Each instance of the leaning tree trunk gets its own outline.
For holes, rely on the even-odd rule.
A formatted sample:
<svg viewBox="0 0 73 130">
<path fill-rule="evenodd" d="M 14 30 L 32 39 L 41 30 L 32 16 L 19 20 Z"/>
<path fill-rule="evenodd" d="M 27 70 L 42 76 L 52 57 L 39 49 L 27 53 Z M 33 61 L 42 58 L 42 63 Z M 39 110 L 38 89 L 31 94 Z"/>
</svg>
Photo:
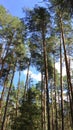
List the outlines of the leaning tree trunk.
<svg viewBox="0 0 73 130">
<path fill-rule="evenodd" d="M 50 130 L 50 113 L 49 100 L 49 96 L 48 83 L 48 61 L 47 54 L 46 43 L 45 38 L 44 25 L 42 29 L 42 34 L 43 46 L 43 50 L 44 62 L 45 74 L 45 78 L 46 92 L 46 103 L 47 117 L 47 130 Z"/>
<path fill-rule="evenodd" d="M 61 110 L 62 122 L 62 130 L 64 130 L 64 116 L 63 111 L 64 107 L 63 102 L 63 90 L 62 77 L 62 52 L 61 39 L 60 42 L 60 82 L 61 94 Z"/>
<path fill-rule="evenodd" d="M 13 71 L 12 77 L 9 88 L 7 97 L 6 102 L 4 113 L 3 119 L 1 127 L 1 130 L 4 130 L 4 126 L 6 117 L 8 104 L 10 94 L 13 81 L 15 69 Z"/>
<path fill-rule="evenodd" d="M 73 128 L 73 89 L 71 81 L 71 78 L 69 68 L 69 64 L 68 63 L 66 51 L 65 42 L 64 34 L 62 20 L 62 16 L 60 14 L 60 19 L 61 31 L 62 39 L 64 52 L 65 61 L 66 69 L 67 76 L 68 88 L 69 93 L 70 105 L 71 114 L 72 124 L 72 130 Z"/>
<path fill-rule="evenodd" d="M 6 81 L 8 77 L 8 76 L 7 74 L 4 84 L 1 95 L 1 117 L 0 121 L 2 121 L 2 116 L 3 114 L 2 115 L 3 104 L 4 94 L 5 90 L 6 86 L 5 88 L 6 84 Z"/>
<path fill-rule="evenodd" d="M 10 70 L 10 64 L 9 66 L 8 73 L 7 73 L 4 83 L 1 95 L 1 121 L 2 119 L 2 114 L 3 116 L 2 112 L 3 106 L 3 102 L 4 94 L 6 86 L 6 82 L 8 81 L 8 77 Z"/>
<path fill-rule="evenodd" d="M 6 58 L 7 58 L 9 50 L 12 40 L 13 37 L 12 37 L 9 42 L 9 44 L 7 50 L 6 50 L 5 49 L 4 54 L 5 52 L 6 51 L 6 53 L 4 58 L 2 59 L 1 64 L 0 77 L 1 79 L 3 72 L 3 70 Z"/>
</svg>

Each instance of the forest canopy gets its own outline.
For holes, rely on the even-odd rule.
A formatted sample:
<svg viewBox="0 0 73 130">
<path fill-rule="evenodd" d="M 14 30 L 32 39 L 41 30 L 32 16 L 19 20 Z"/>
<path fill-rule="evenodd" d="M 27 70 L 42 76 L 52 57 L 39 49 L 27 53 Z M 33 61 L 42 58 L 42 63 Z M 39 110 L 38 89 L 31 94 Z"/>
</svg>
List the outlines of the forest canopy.
<svg viewBox="0 0 73 130">
<path fill-rule="evenodd" d="M 59 130 L 73 130 L 73 65 L 73 38 L 72 34 L 73 30 L 73 23 L 72 25 L 73 17 L 73 0 L 66 1 L 68 0 L 43 0 L 45 7 L 38 5 L 31 9 L 23 9 L 24 17 L 20 18 L 11 15 L 7 9 L 0 5 L 0 129 L 3 130 Z M 34 76 L 32 79 L 31 67 L 34 74 L 34 67 L 36 71 L 37 79 L 38 79 L 38 72 L 41 80 L 37 80 L 39 82 L 34 81 Z M 25 80 L 23 77 L 23 72 L 26 71 Z M 66 73 L 63 75 L 64 68 Z M 15 76 L 17 76 L 14 83 Z M 58 64 L 58 68 L 55 66 Z M 17 82 L 17 85 L 14 84 Z"/>
</svg>

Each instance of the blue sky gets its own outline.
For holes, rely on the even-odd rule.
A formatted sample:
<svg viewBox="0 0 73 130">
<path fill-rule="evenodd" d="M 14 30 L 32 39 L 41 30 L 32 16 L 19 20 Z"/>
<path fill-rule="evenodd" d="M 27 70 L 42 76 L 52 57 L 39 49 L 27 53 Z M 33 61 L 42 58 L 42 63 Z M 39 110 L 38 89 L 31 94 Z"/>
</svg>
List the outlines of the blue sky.
<svg viewBox="0 0 73 130">
<path fill-rule="evenodd" d="M 29 75 L 31 78 L 33 82 L 33 84 L 35 84 L 39 81 L 41 81 L 41 73 L 37 71 L 35 67 L 30 67 Z M 23 81 L 24 81 L 24 84 L 26 80 L 27 70 L 25 70 L 21 72 L 21 75 L 20 80 Z M 16 87 L 18 83 L 19 73 L 20 72 L 16 72 L 14 78 L 14 83 Z"/>
<path fill-rule="evenodd" d="M 3 5 L 10 13 L 11 14 L 14 16 L 20 17 L 20 18 L 24 17 L 24 12 L 23 14 L 22 8 L 32 8 L 37 4 L 40 6 L 44 6 L 44 3 L 41 2 L 44 0 L 0 0 L 0 5 Z M 31 78 L 33 78 L 37 83 L 38 79 L 40 81 L 41 76 L 40 73 L 39 73 L 34 69 L 36 68 L 31 69 L 33 68 L 30 69 Z M 26 77 L 26 69 L 23 73 L 22 71 L 21 80 L 25 81 Z M 18 79 L 18 71 L 15 75 L 14 82 L 15 85 L 17 85 Z M 59 64 L 56 65 L 58 70 L 59 70 Z"/>
<path fill-rule="evenodd" d="M 33 8 L 36 4 L 40 5 L 44 5 L 42 2 L 42 0 L 0 0 L 0 5 L 3 5 L 7 10 L 8 8 L 8 10 L 13 16 L 22 17 L 24 16 L 22 9 L 23 7 L 26 8 Z"/>
<path fill-rule="evenodd" d="M 37 4 L 40 6 L 44 6 L 44 3 L 41 2 L 44 0 L 0 0 L 0 5 L 2 5 L 8 10 L 11 15 L 12 13 L 12 16 L 15 16 L 20 18 L 24 17 L 24 12 L 23 14 L 22 8 L 32 8 Z M 34 82 L 40 81 L 41 76 L 40 73 L 35 70 L 35 68 L 31 69 L 33 68 L 30 69 L 31 78 L 35 79 L 34 80 Z M 15 86 L 17 86 L 18 78 L 18 72 L 15 73 L 14 82 Z M 23 73 L 22 71 L 21 78 L 21 80 L 25 81 L 26 77 L 26 69 Z"/>
</svg>

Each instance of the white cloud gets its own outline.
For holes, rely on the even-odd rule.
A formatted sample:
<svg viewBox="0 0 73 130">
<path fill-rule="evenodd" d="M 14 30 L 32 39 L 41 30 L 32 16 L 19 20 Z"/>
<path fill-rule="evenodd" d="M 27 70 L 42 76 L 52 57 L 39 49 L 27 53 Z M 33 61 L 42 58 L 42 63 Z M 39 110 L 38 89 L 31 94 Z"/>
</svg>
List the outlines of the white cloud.
<svg viewBox="0 0 73 130">
<path fill-rule="evenodd" d="M 35 73 L 31 71 L 29 71 L 29 73 L 32 79 L 35 79 L 37 81 L 41 81 L 41 73 Z M 27 75 L 27 70 L 26 70 L 22 72 L 25 74 L 23 75 Z"/>
<path fill-rule="evenodd" d="M 29 73 L 32 79 L 36 80 L 37 81 L 41 81 L 41 73 L 36 73 L 36 72 L 33 67 L 32 70 L 29 71 Z M 63 61 L 62 73 L 64 77 L 66 75 L 66 71 L 65 62 Z M 60 73 L 60 62 L 56 62 L 55 65 L 55 66 L 59 73 Z M 27 75 L 27 70 L 23 71 L 23 74 L 26 75 Z M 73 60 L 71 63 L 71 68 L 73 68 Z"/>
<path fill-rule="evenodd" d="M 56 68 L 60 74 L 60 62 L 56 62 L 55 64 Z M 66 74 L 66 69 L 64 64 L 62 70 L 62 75 L 65 76 Z"/>
<path fill-rule="evenodd" d="M 64 77 L 66 75 L 66 71 L 65 62 L 63 59 L 63 64 L 62 71 Z M 60 74 L 60 62 L 56 62 L 55 64 L 56 68 Z M 70 67 L 72 71 L 73 69 L 73 58 L 71 57 L 70 56 L 71 61 L 70 59 Z"/>
</svg>

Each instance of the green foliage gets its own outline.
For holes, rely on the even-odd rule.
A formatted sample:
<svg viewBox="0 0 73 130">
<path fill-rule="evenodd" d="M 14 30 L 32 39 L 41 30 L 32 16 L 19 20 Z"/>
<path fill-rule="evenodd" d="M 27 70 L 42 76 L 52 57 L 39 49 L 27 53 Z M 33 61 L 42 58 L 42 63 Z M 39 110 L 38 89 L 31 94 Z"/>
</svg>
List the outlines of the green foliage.
<svg viewBox="0 0 73 130">
<path fill-rule="evenodd" d="M 37 107 L 35 97 L 35 92 L 37 91 L 33 91 L 32 89 L 29 89 L 27 95 L 28 95 L 27 99 L 24 99 L 24 97 L 21 103 L 21 106 L 19 110 L 20 110 L 20 113 L 18 117 L 17 118 L 16 117 L 12 126 L 12 130 L 21 130 L 19 129 L 26 130 L 30 130 L 30 129 L 34 130 L 35 128 L 35 130 L 39 129 L 40 130 L 41 128 L 40 124 L 41 126 L 40 121 L 40 114 L 41 110 L 40 112 L 40 107 Z"/>
<path fill-rule="evenodd" d="M 5 77 L 11 73 L 14 68 L 14 67 L 16 63 L 16 70 L 23 69 L 24 65 L 24 61 L 26 53 L 24 52 L 26 52 L 24 43 L 25 35 L 25 26 L 21 21 L 19 18 L 15 17 L 14 18 L 11 14 L 10 15 L 7 11 L 3 6 L 0 6 L 0 36 L 1 40 L 0 38 L 0 43 L 2 47 L 1 48 L 2 53 L 1 56 L 1 60 L 0 65 L 2 65 L 1 70 L 1 77 L 3 77 L 3 79 L 1 78 L 3 81 L 3 82 L 5 81 Z"/>
<path fill-rule="evenodd" d="M 31 65 L 34 65 L 37 69 L 39 71 L 43 74 L 43 82 L 41 81 L 34 87 L 30 85 L 32 87 L 25 92 L 26 91 L 24 87 L 24 82 L 20 83 L 20 90 L 19 90 L 13 86 L 12 86 L 8 103 L 8 107 L 7 111 L 6 120 L 7 121 L 5 125 L 7 130 L 31 130 L 42 130 L 41 126 L 42 122 L 41 118 L 43 114 L 43 124 L 46 124 L 44 118 L 46 118 L 45 113 L 46 113 L 45 106 L 46 98 L 44 86 L 45 86 L 44 75 L 45 73 L 43 48 L 43 44 L 42 44 L 45 37 L 47 55 L 48 67 L 48 72 L 49 76 L 48 77 L 50 101 L 50 117 L 51 129 L 52 127 L 52 117 L 54 122 L 54 127 L 56 127 L 56 123 L 55 108 L 57 105 L 57 111 L 58 129 L 61 130 L 62 116 L 61 109 L 61 105 L 60 98 L 61 100 L 60 81 L 60 74 L 58 74 L 58 72 L 54 67 L 54 63 L 53 62 L 59 61 L 60 46 L 61 30 L 61 22 L 60 24 L 61 19 L 59 18 L 62 18 L 64 34 L 65 35 L 66 49 L 67 53 L 69 56 L 73 56 L 73 54 L 72 47 L 73 49 L 72 41 L 73 43 L 72 36 L 72 32 L 71 27 L 72 29 L 71 21 L 69 13 L 68 15 L 69 8 L 67 8 L 70 4 L 70 0 L 69 0 L 69 4 L 65 9 L 65 4 L 63 4 L 67 2 L 66 0 L 50 0 L 50 4 L 53 8 L 53 14 L 52 16 L 51 11 L 43 7 L 38 7 L 38 6 L 31 10 L 26 11 L 26 19 L 24 19 L 25 23 L 20 20 L 19 18 L 15 17 L 14 17 L 2 6 L 0 6 L 0 59 L 0 67 L 1 65 L 0 72 L 0 80 L 3 80 L 3 85 L 5 85 L 4 96 L 3 106 L 3 110 L 2 113 L 4 112 L 5 102 L 6 97 L 8 93 L 8 90 L 12 74 L 12 72 L 15 66 L 15 71 L 20 71 L 26 69 L 29 61 Z M 65 89 L 66 93 L 64 96 L 68 99 L 64 100 L 63 98 L 64 106 L 64 124 L 65 130 L 69 129 L 70 130 L 71 130 L 71 123 L 70 106 L 69 95 L 67 80 L 67 76 L 66 76 L 62 78 L 63 80 L 63 92 Z M 50 20 L 50 14 L 52 17 L 51 21 L 53 26 L 54 27 L 51 27 Z M 56 80 L 56 89 L 54 86 L 54 76 Z M 53 76 L 54 69 L 55 69 L 55 75 Z M 44 33 L 44 39 L 43 36 L 43 31 Z M 63 54 L 63 49 L 62 51 L 62 56 Z M 55 99 L 59 99 L 55 101 Z M 73 78 L 73 74 L 72 77 L 70 78 Z M 25 25 L 26 22 L 26 27 Z M 26 36 L 27 33 L 27 38 Z M 52 58 L 54 57 L 55 59 Z M 55 94 L 56 91 L 56 96 Z M 26 95 L 23 94 L 25 93 Z M 53 116 L 52 114 L 53 111 Z"/>
<path fill-rule="evenodd" d="M 42 25 L 43 27 L 45 30 L 44 30 L 46 34 L 46 30 L 48 27 L 48 23 L 50 20 L 50 16 L 47 10 L 45 9 L 47 8 L 41 7 L 36 7 L 32 10 L 28 10 L 26 14 L 26 17 L 27 25 L 30 31 L 33 32 L 34 29 L 35 33 L 37 30 L 38 32 L 42 30 Z"/>
</svg>

